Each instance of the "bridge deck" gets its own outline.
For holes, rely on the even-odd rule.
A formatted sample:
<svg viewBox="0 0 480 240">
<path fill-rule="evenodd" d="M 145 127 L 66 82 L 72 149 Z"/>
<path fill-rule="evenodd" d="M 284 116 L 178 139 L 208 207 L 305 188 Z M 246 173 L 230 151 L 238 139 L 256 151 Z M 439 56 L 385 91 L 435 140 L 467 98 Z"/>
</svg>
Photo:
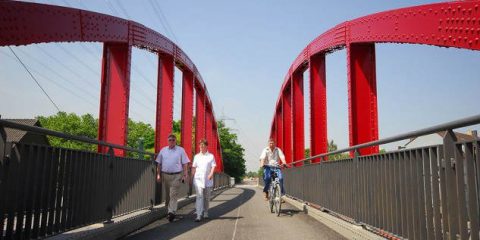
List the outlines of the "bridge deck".
<svg viewBox="0 0 480 240">
<path fill-rule="evenodd" d="M 278 217 L 274 214 L 269 213 L 267 206 L 267 202 L 263 200 L 262 194 L 261 190 L 253 186 L 242 185 L 225 191 L 212 199 L 209 213 L 211 220 L 204 220 L 200 223 L 194 222 L 194 204 L 190 204 L 180 210 L 179 215 L 183 218 L 170 224 L 166 219 L 162 219 L 153 223 L 126 237 L 126 239 L 220 239 L 292 239 L 344 239 L 342 236 L 287 203 L 283 205 L 282 214 Z"/>
</svg>

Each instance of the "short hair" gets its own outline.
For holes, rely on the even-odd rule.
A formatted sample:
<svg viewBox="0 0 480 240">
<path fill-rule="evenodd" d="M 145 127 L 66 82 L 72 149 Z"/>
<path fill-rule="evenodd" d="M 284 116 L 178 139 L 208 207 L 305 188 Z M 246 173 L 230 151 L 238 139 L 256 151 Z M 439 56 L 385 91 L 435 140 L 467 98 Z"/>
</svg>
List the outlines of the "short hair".
<svg viewBox="0 0 480 240">
<path fill-rule="evenodd" d="M 270 137 L 269 142 L 275 142 L 275 139 L 271 138 Z"/>
<path fill-rule="evenodd" d="M 199 143 L 200 144 L 204 144 L 202 145 L 208 146 L 208 141 L 205 139 L 201 139 Z"/>
<path fill-rule="evenodd" d="M 171 133 L 168 137 L 168 139 L 173 138 L 176 140 L 176 135 L 172 134 Z"/>
</svg>

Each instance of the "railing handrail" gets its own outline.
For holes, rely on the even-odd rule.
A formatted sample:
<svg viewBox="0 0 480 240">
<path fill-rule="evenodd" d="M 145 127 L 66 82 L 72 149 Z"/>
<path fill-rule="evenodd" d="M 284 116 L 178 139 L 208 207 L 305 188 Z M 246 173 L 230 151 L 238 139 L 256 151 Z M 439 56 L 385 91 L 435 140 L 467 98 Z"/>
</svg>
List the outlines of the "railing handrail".
<svg viewBox="0 0 480 240">
<path fill-rule="evenodd" d="M 292 162 L 291 164 L 294 164 L 331 155 L 336 154 L 357 150 L 363 148 L 379 145 L 395 142 L 408 139 L 414 137 L 418 137 L 436 133 L 440 131 L 445 131 L 468 126 L 476 124 L 480 124 L 480 114 L 440 124 L 414 131 L 409 132 L 402 134 L 396 135 L 382 139 L 361 144 L 346 148 L 313 156 L 300 160 Z"/>
<path fill-rule="evenodd" d="M 105 146 L 110 147 L 117 149 L 120 149 L 132 152 L 136 152 L 141 154 L 150 155 L 155 155 L 155 153 L 144 151 L 137 149 L 116 144 L 105 142 L 82 136 L 77 136 L 60 132 L 39 127 L 26 125 L 2 119 L 0 119 L 0 127 L 4 127 L 22 130 L 25 131 L 57 137 L 69 140 L 73 140 L 92 144 Z"/>
</svg>

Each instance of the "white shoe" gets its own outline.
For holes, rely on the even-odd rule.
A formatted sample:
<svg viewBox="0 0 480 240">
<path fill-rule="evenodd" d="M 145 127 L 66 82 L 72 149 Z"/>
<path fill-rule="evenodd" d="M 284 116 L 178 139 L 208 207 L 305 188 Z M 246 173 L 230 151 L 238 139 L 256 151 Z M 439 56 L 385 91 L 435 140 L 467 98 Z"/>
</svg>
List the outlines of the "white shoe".
<svg viewBox="0 0 480 240">
<path fill-rule="evenodd" d="M 208 219 L 209 217 L 207 212 L 206 211 L 203 215 L 203 218 Z"/>
</svg>

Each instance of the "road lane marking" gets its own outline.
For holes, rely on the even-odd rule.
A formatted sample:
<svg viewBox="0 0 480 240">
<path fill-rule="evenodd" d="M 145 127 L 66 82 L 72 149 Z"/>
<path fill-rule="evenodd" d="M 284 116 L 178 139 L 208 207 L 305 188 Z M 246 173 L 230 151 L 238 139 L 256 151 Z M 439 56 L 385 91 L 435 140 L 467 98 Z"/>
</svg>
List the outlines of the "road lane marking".
<svg viewBox="0 0 480 240">
<path fill-rule="evenodd" d="M 240 204 L 238 208 L 237 215 L 237 216 L 234 229 L 233 233 L 232 240 L 236 239 L 235 238 L 237 227 L 238 222 L 239 218 L 239 216 L 241 204 Z"/>
</svg>

